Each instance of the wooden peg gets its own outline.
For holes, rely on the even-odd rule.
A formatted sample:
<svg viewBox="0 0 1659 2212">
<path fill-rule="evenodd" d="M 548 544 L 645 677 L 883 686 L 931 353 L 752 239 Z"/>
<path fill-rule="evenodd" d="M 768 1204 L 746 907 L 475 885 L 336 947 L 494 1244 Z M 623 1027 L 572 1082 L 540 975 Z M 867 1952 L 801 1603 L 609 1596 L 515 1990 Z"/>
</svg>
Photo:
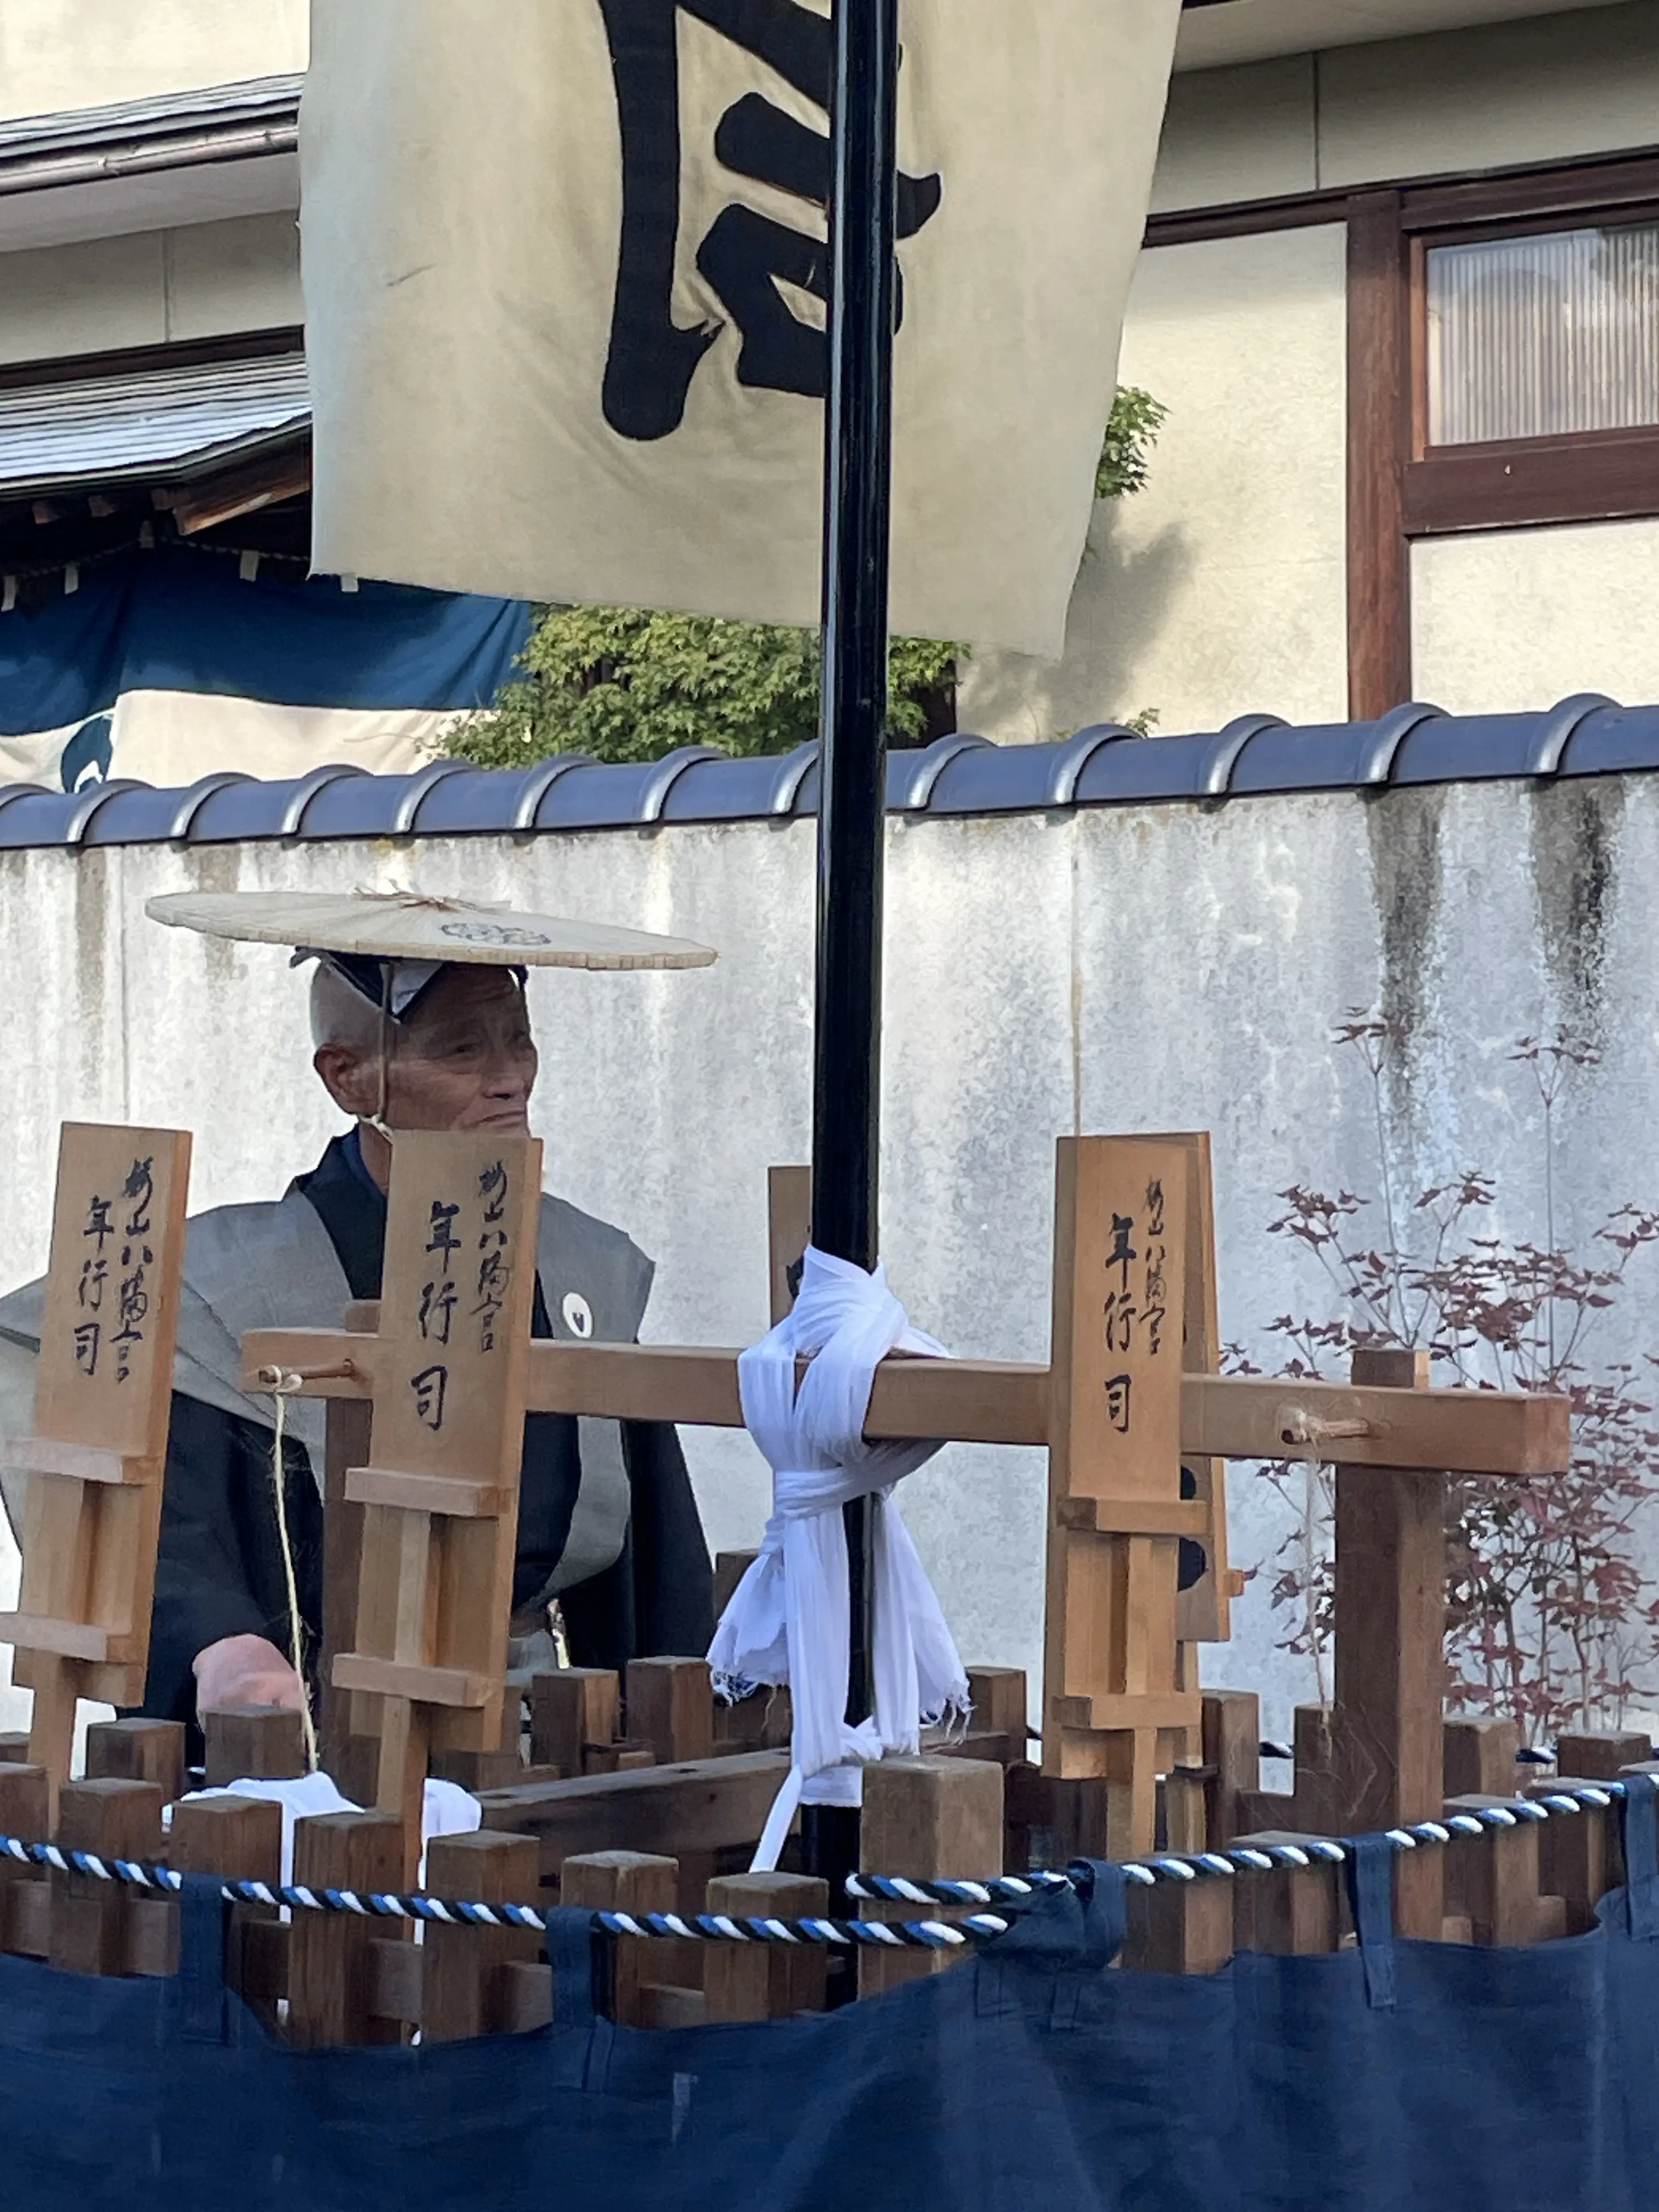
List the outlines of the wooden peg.
<svg viewBox="0 0 1659 2212">
<path fill-rule="evenodd" d="M 46 1949 L 45 1907 L 51 1895 L 45 1870 L 7 1857 L 0 1858 L 0 1953 L 42 1956 Z M 44 1767 L 9 1763 L 0 1766 L 0 1832 L 26 1843 L 45 1843 L 52 1834 L 50 1779 Z"/>
<path fill-rule="evenodd" d="M 173 1804 L 184 1795 L 185 1764 L 185 1730 L 180 1723 L 132 1718 L 94 1724 L 86 1732 L 86 1778 L 132 1779 L 152 1783 L 161 1790 L 163 1803 Z"/>
<path fill-rule="evenodd" d="M 1513 1719 L 1449 1716 L 1443 1729 L 1443 1774 L 1447 1798 L 1474 1794 L 1508 1798 L 1515 1795 L 1520 1734 Z"/>
<path fill-rule="evenodd" d="M 599 1851 L 566 1858 L 561 1873 L 560 1896 L 562 1905 L 588 1910 L 637 1913 L 669 1912 L 677 1910 L 679 1869 L 677 1858 L 625 1851 Z M 670 1948 L 664 1939 L 619 1937 L 609 1940 L 608 1986 L 604 2009 L 618 2023 L 638 2027 L 652 2025 L 656 2011 L 652 1992 L 662 1984 L 662 1959 L 654 1956 Z"/>
<path fill-rule="evenodd" d="M 531 1682 L 531 1761 L 537 1766 L 556 1766 L 566 1778 L 584 1771 L 584 1747 L 612 1742 L 620 1734 L 621 1692 L 619 1674 L 609 1669 L 571 1668 L 535 1676 Z"/>
<path fill-rule="evenodd" d="M 1132 1885 L 1127 1894 L 1128 1927 L 1122 1962 L 1129 1968 L 1163 1973 L 1201 1974 L 1216 1972 L 1227 1964 L 1234 1951 L 1234 1882 L 1224 1878 L 1200 1877 L 1190 1882 L 1159 1881 L 1151 1887 Z"/>
<path fill-rule="evenodd" d="M 1207 1850 L 1206 1811 L 1207 1771 L 1203 1767 L 1173 1766 L 1160 1784 L 1164 1834 L 1166 1850 L 1176 1854 L 1197 1854 Z"/>
<path fill-rule="evenodd" d="M 436 2042 L 510 2031 L 514 2008 L 514 1988 L 506 1971 L 513 1963 L 532 1967 L 541 1955 L 541 1937 L 532 1929 L 429 1923 L 423 1929 L 422 2039 Z M 539 1883 L 539 1852 L 534 1838 L 481 1832 L 434 1838 L 428 1846 L 426 1887 L 434 1895 L 489 1904 L 535 1902 Z"/>
<path fill-rule="evenodd" d="M 1211 1848 L 1221 1848 L 1240 1831 L 1241 1800 L 1244 1793 L 1259 1790 L 1261 1778 L 1259 1698 L 1255 1692 L 1215 1689 L 1201 1694 L 1201 1737 L 1204 1764 L 1210 1776 L 1206 1783 L 1206 1832 Z"/>
<path fill-rule="evenodd" d="M 926 1756 L 917 1759 L 887 1759 L 865 1769 L 860 1865 L 863 1871 L 917 1879 L 979 1879 L 1000 1871 L 1004 1819 L 1004 1770 L 994 1762 Z M 956 1961 L 955 1952 L 861 1950 L 858 1957 L 859 1995 L 865 1997 L 941 1971 Z M 950 1911 L 872 1902 L 865 1907 L 866 1917 L 890 1919 L 957 1917 Z"/>
<path fill-rule="evenodd" d="M 711 1758 L 714 1748 L 713 1698 L 708 1663 L 702 1658 L 653 1657 L 631 1661 L 627 1667 L 625 1704 L 629 1738 L 648 1744 L 658 1764 Z"/>
<path fill-rule="evenodd" d="M 167 1845 L 167 1863 L 182 1872 L 277 1885 L 282 1875 L 283 1807 L 273 1801 L 226 1796 L 191 1797 L 174 1806 Z M 276 2024 L 275 2000 L 287 1996 L 289 1929 L 281 1924 L 278 1909 L 246 1903 L 234 1907 L 227 1963 L 229 1986 L 260 2008 L 269 2025 Z"/>
<path fill-rule="evenodd" d="M 307 1766 L 301 1717 L 296 1709 L 238 1705 L 212 1711 L 202 1716 L 205 1747 L 204 1782 L 208 1788 L 222 1788 L 240 1779 L 283 1780 L 303 1778 Z"/>
<path fill-rule="evenodd" d="M 1540 1845 L 1543 1824 L 1521 1817 L 1515 1826 L 1488 1829 L 1477 1838 L 1455 1837 L 1446 1850 L 1455 1864 L 1455 1885 L 1469 1917 L 1472 1941 L 1482 1946 L 1519 1947 L 1552 1939 L 1566 1932 L 1567 1908 L 1563 1898 L 1540 1894 Z M 1476 1814 L 1488 1808 L 1510 1809 L 1516 1801 L 1509 1794 L 1464 1793 L 1447 1802 L 1445 1812 Z"/>
<path fill-rule="evenodd" d="M 824 2008 L 828 1956 L 821 1946 L 720 1942 L 708 1946 L 703 1971 L 708 2020 L 711 2023 L 780 2019 Z M 802 1875 L 749 1873 L 718 1877 L 707 1885 L 707 1911 L 735 1918 L 769 1917 L 799 1919 L 824 1917 L 830 1910 L 827 1881 Z"/>
<path fill-rule="evenodd" d="M 1428 1471 L 1338 1465 L 1336 1478 L 1335 1626 L 1334 1743 L 1341 1765 L 1335 1783 L 1344 1832 L 1362 1832 L 1435 1818 L 1443 1802 L 1445 1595 L 1445 1477 Z M 1443 1859 L 1432 1850 L 1405 1854 L 1396 1870 L 1397 1923 L 1401 1935 L 1439 1940 L 1443 1920 Z M 1426 1390 L 1429 1365 L 1427 1352 L 1376 1349 L 1353 1354 L 1354 1386 Z"/>
<path fill-rule="evenodd" d="M 48 1956 L 52 1966 L 67 1971 L 112 1977 L 125 1972 L 139 1895 L 126 1885 L 77 1873 L 52 1871 Z M 135 1780 L 104 1779 L 64 1784 L 59 1792 L 57 1841 L 62 1848 L 96 1854 L 100 1858 L 155 1862 L 162 1858 L 162 1792 L 155 1784 Z"/>
<path fill-rule="evenodd" d="M 1565 1732 L 1558 1739 L 1556 1771 L 1593 1780 L 1611 1780 L 1630 1767 L 1639 1767 L 1653 1758 L 1653 1746 L 1647 1735 L 1633 1732 Z"/>
<path fill-rule="evenodd" d="M 298 2049 L 399 2042 L 404 2033 L 399 2025 L 374 2012 L 371 1945 L 394 1935 L 399 1923 L 364 1919 L 354 1914 L 299 1911 L 290 1931 L 289 2039 Z M 295 1828 L 295 1880 L 301 1887 L 371 1891 L 397 1890 L 404 1877 L 404 1832 L 398 1816 L 377 1812 L 319 1815 L 298 1820 Z"/>
<path fill-rule="evenodd" d="M 1583 1804 L 1578 1813 L 1553 1815 L 1539 1833 L 1540 1888 L 1546 1896 L 1559 1896 L 1564 1902 L 1567 1934 L 1584 1934 L 1595 1924 L 1597 1905 L 1619 1881 L 1616 1808 Z M 1608 1777 L 1564 1776 L 1523 1784 L 1522 1795 L 1538 1798 L 1579 1786 L 1604 1784 Z"/>
<path fill-rule="evenodd" d="M 1237 1949 L 1289 1955 L 1309 1955 L 1334 1952 L 1338 1947 L 1340 1928 L 1340 1865 L 1315 1859 L 1306 1869 L 1279 1865 L 1269 1872 L 1242 1871 L 1234 1877 L 1235 1939 Z M 1261 1850 L 1272 1845 L 1304 1845 L 1316 1839 L 1296 1831 L 1269 1831 L 1237 1837 L 1234 1847 Z"/>
<path fill-rule="evenodd" d="M 1030 1731 L 1028 1678 L 1024 1669 L 981 1665 L 967 1668 L 970 1713 L 964 1747 L 967 1755 L 995 1759 L 1006 1766 L 1026 1760 Z"/>
</svg>

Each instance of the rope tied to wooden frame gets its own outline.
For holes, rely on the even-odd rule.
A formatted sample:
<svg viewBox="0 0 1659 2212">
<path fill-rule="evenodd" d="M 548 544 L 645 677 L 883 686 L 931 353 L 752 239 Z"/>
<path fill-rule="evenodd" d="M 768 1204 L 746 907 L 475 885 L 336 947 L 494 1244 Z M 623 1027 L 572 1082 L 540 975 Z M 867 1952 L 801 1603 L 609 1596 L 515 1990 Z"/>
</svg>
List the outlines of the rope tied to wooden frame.
<svg viewBox="0 0 1659 2212">
<path fill-rule="evenodd" d="M 847 1893 L 854 1899 L 970 1909 L 963 1921 L 878 1923 L 858 1919 L 745 1917 L 714 1914 L 593 1912 L 595 1932 L 648 1938 L 945 1949 L 1006 1933 L 1012 1923 L 986 1907 L 1027 1904 L 1078 1885 L 1085 1875 L 1074 1869 L 959 1880 L 923 1880 L 859 1873 L 847 1878 Z M 464 1926 L 514 1927 L 545 1932 L 548 1914 L 537 1905 L 439 1899 L 422 1893 L 369 1893 L 218 1877 L 225 1902 Z M 1344 1865 L 1364 1838 L 1307 1838 L 1296 1844 L 1242 1844 L 1197 1854 L 1167 1854 L 1120 1864 L 1124 1879 L 1139 1887 Z M 1383 1832 L 1385 1842 L 1398 1853 L 1613 1807 L 1628 1794 L 1626 1782 L 1569 1784 L 1534 1799 L 1516 1799 Z M 131 1861 L 0 1835 L 0 1857 L 168 1895 L 179 1893 L 185 1877 L 163 1864 Z"/>
<path fill-rule="evenodd" d="M 304 1664 L 303 1627 L 297 1584 L 297 1571 L 288 1512 L 286 1492 L 286 1407 L 289 1398 L 300 1395 L 313 1377 L 302 1370 L 269 1367 L 260 1370 L 257 1380 L 271 1398 L 273 1409 L 272 1488 L 279 1547 L 283 1562 L 289 1625 L 290 1662 L 299 1686 L 301 1718 L 307 1772 L 316 1773 L 320 1765 L 319 1747 Z"/>
</svg>

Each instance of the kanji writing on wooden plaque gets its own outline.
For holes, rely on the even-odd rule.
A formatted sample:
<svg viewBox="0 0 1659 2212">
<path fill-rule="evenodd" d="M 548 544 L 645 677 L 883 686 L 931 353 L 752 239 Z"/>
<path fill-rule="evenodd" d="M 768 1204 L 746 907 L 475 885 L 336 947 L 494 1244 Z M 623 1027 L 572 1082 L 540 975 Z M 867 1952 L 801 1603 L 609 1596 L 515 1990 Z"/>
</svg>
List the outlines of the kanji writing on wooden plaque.
<svg viewBox="0 0 1659 2212">
<path fill-rule="evenodd" d="M 143 1698 L 184 1248 L 184 1224 L 191 1142 L 184 1133 L 70 1124 L 63 1131 L 31 1436 L 8 1446 L 9 1468 L 28 1478 L 20 1607 L 0 1618 L 0 1638 L 18 1646 L 14 1675 L 35 1692 L 30 1755 L 59 1782 L 66 1778 L 78 1697 L 136 1706 Z"/>
</svg>

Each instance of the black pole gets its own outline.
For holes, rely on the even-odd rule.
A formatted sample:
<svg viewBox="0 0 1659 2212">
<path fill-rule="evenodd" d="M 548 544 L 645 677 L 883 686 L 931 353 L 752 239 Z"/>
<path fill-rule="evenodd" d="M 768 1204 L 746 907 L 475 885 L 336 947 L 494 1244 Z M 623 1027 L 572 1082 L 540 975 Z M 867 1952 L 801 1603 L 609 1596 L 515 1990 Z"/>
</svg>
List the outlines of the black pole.
<svg viewBox="0 0 1659 2212">
<path fill-rule="evenodd" d="M 895 221 L 898 0 L 836 0 L 828 319 L 830 375 L 825 446 L 812 1210 L 812 1242 L 824 1252 L 872 1269 L 878 1258 L 878 1177 L 884 839 L 885 804 L 892 356 L 895 319 Z M 852 1600 L 848 1720 L 856 1723 L 871 1712 L 871 1507 L 867 1499 L 846 1507 Z M 808 1869 L 837 1885 L 857 1866 L 858 1815 L 838 1808 L 805 1808 L 802 1838 Z"/>
</svg>

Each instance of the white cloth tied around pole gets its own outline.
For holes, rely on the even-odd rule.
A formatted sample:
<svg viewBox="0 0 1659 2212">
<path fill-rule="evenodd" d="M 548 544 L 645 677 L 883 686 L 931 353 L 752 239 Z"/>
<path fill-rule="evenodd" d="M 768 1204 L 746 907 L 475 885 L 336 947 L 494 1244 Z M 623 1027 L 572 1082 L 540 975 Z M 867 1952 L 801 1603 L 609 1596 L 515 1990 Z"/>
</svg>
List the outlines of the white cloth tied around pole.
<svg viewBox="0 0 1659 2212">
<path fill-rule="evenodd" d="M 939 1604 L 890 1492 L 940 1448 L 933 1442 L 868 1443 L 863 1434 L 876 1368 L 890 1352 L 948 1357 L 936 1340 L 913 1328 L 879 1266 L 873 1274 L 809 1246 L 793 1311 L 738 1361 L 744 1424 L 774 1469 L 773 1508 L 758 1557 L 740 1582 L 718 1626 L 708 1657 L 718 1692 L 733 1699 L 763 1684 L 790 1686 L 793 1706 L 792 1769 L 755 1854 L 755 1870 L 773 1869 L 799 1802 L 858 1805 L 866 1762 L 919 1751 L 921 1727 L 968 1711 L 968 1680 Z M 842 1506 L 865 1495 L 872 1497 L 873 1716 L 854 1729 L 845 1719 L 849 1686 L 850 1574 Z M 811 1359 L 797 1389 L 797 1361 Z"/>
</svg>

